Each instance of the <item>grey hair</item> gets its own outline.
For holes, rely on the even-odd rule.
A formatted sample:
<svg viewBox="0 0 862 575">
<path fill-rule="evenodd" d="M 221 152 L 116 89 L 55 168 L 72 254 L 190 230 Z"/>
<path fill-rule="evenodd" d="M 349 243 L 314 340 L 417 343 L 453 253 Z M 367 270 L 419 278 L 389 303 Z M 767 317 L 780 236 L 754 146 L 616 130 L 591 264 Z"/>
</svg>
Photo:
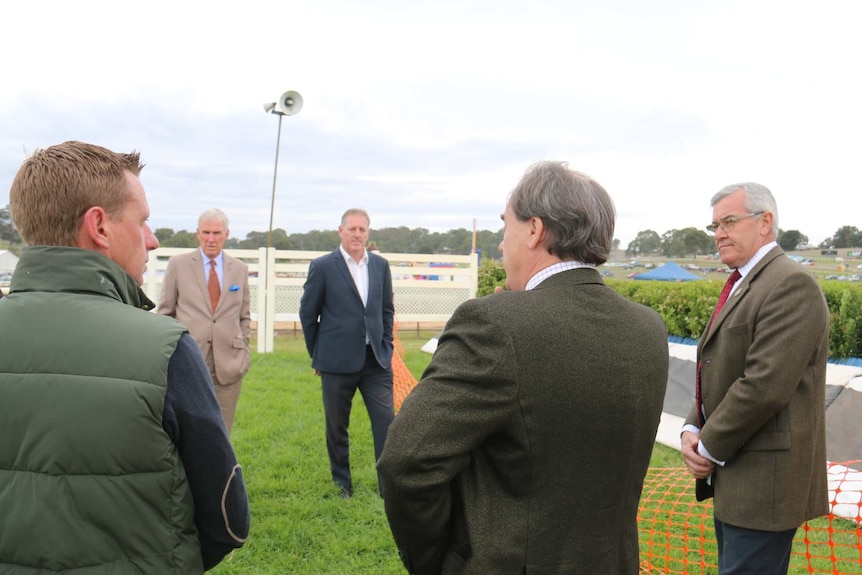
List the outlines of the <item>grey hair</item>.
<svg viewBox="0 0 862 575">
<path fill-rule="evenodd" d="M 223 224 L 225 230 L 229 229 L 229 225 L 228 218 L 224 212 L 217 208 L 211 208 L 206 210 L 199 216 L 198 223 L 198 228 L 200 228 L 201 224 L 206 221 L 218 221 Z"/>
<path fill-rule="evenodd" d="M 546 250 L 563 260 L 576 260 L 586 264 L 600 265 L 606 262 L 612 249 L 615 224 L 615 208 L 611 197 L 603 187 L 587 175 L 570 169 L 566 162 L 544 161 L 530 166 L 514 190 L 510 193 L 508 201 L 513 213 L 521 222 L 533 217 L 540 217 L 547 231 Z"/>
<path fill-rule="evenodd" d="M 350 216 L 356 216 L 356 215 L 364 217 L 368 223 L 369 228 L 370 226 L 370 218 L 369 214 L 365 210 L 357 208 L 352 208 L 345 211 L 341 219 L 341 225 L 344 226 L 346 219 Z"/>
<path fill-rule="evenodd" d="M 768 188 L 760 184 L 748 182 L 729 185 L 724 187 L 711 198 L 710 207 L 713 207 L 724 198 L 737 192 L 742 191 L 745 197 L 745 209 L 751 213 L 760 212 L 769 212 L 773 214 L 773 221 L 771 229 L 771 233 L 774 238 L 778 238 L 779 221 L 776 201 Z"/>
</svg>

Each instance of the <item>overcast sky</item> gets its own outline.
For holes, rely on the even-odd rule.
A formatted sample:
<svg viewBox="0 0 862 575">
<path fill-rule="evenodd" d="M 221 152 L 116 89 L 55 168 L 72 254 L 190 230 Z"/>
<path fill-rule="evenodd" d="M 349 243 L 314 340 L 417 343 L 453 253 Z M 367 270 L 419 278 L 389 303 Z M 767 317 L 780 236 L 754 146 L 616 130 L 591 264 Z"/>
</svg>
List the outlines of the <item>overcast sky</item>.
<svg viewBox="0 0 862 575">
<path fill-rule="evenodd" d="M 844 225 L 862 227 L 859 165 L 862 158 L 862 88 L 860 78 L 862 3 L 855 0 L 790 1 L 436 0 L 325 0 L 224 3 L 173 0 L 132 3 L 115 1 L 21 0 L 4 5 L 0 45 L 0 207 L 7 205 L 10 182 L 24 158 L 35 149 L 75 138 L 122 151 L 139 150 L 147 166 L 141 176 L 150 201 L 152 227 L 194 230 L 198 213 L 211 206 L 227 211 L 233 237 L 268 229 L 279 117 L 265 113 L 262 104 L 275 101 L 286 89 L 301 92 L 305 104 L 298 115 L 283 118 L 273 225 L 290 233 L 335 228 L 344 209 L 361 206 L 372 214 L 372 227 L 403 226 L 441 231 L 457 228 L 498 230 L 506 196 L 532 161 L 561 159 L 605 185 L 618 209 L 616 236 L 624 247 L 642 230 L 664 231 L 710 223 L 709 197 L 726 184 L 753 180 L 770 187 L 778 202 L 780 227 L 801 230 L 815 245 Z"/>
</svg>

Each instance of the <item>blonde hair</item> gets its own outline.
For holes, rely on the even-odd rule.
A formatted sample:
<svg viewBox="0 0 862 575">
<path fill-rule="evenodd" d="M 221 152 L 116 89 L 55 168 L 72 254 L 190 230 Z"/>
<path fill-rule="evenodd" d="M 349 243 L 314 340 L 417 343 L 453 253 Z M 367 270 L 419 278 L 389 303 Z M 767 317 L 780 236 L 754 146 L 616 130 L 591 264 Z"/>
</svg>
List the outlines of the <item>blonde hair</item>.
<svg viewBox="0 0 862 575">
<path fill-rule="evenodd" d="M 127 171 L 137 177 L 144 166 L 140 161 L 138 153 L 117 153 L 102 147 L 78 141 L 68 141 L 35 152 L 24 161 L 13 181 L 10 191 L 10 212 L 14 223 L 23 240 L 30 245 L 75 246 L 82 216 L 92 207 L 99 206 L 112 216 L 119 215 L 131 197 L 124 178 Z"/>
</svg>

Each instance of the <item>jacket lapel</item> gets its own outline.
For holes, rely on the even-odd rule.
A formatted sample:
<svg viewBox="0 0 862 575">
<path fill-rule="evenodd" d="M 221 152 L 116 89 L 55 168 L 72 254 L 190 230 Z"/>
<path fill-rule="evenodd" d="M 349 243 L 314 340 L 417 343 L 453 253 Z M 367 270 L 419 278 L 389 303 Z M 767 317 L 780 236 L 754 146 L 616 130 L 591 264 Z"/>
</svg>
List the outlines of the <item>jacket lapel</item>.
<svg viewBox="0 0 862 575">
<path fill-rule="evenodd" d="M 339 248 L 332 253 L 336 261 L 336 266 L 341 273 L 346 283 L 359 301 L 360 305 L 362 305 L 362 300 L 347 264 Z"/>
<path fill-rule="evenodd" d="M 203 261 L 200 250 L 196 249 L 192 254 L 190 259 L 192 267 L 192 275 L 197 286 L 200 291 L 205 302 L 209 303 L 209 294 L 206 281 L 206 275 L 204 271 Z"/>
<path fill-rule="evenodd" d="M 709 328 L 705 338 L 707 340 L 717 331 L 720 325 L 742 299 L 749 290 L 750 285 L 770 262 L 777 257 L 784 254 L 780 247 L 775 247 L 766 254 L 745 277 L 737 288 L 730 296 Z"/>
<path fill-rule="evenodd" d="M 377 301 L 371 298 L 380 298 L 376 293 L 377 286 L 375 281 L 376 275 L 376 267 L 377 263 L 374 258 L 373 259 L 369 253 L 368 266 L 368 288 L 367 301 Z"/>
<path fill-rule="evenodd" d="M 232 279 L 234 275 L 234 263 L 230 257 L 223 253 L 223 264 L 224 268 L 223 273 L 223 281 L 221 287 L 218 305 L 216 309 L 221 305 L 226 295 L 226 293 L 230 288 Z"/>
</svg>

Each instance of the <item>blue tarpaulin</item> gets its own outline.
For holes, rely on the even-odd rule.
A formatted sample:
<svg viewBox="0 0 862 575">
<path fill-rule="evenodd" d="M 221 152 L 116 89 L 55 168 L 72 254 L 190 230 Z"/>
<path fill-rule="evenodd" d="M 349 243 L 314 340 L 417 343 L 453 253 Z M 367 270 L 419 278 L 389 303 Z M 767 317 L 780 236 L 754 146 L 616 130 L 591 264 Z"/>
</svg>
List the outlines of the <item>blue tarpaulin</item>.
<svg viewBox="0 0 862 575">
<path fill-rule="evenodd" d="M 676 281 L 686 281 L 703 279 L 702 277 L 694 274 L 686 270 L 673 262 L 668 262 L 663 265 L 652 270 L 635 275 L 632 279 L 641 280 Z"/>
</svg>

